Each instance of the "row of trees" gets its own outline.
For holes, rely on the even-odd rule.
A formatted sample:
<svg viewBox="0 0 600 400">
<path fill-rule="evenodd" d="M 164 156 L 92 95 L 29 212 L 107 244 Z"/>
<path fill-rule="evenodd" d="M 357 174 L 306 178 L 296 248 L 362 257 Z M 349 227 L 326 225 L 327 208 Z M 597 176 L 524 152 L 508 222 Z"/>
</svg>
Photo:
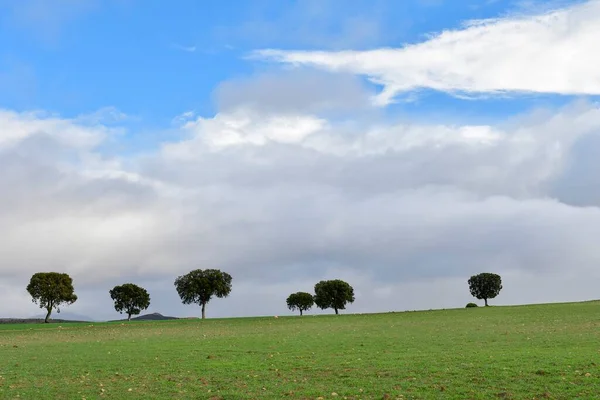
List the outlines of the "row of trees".
<svg viewBox="0 0 600 400">
<path fill-rule="evenodd" d="M 320 281 L 315 286 L 315 295 L 305 292 L 299 292 L 289 295 L 286 301 L 288 308 L 292 311 L 298 310 L 302 317 L 304 311 L 310 310 L 315 304 L 321 309 L 334 308 L 336 315 L 340 309 L 345 309 L 346 304 L 354 302 L 354 292 L 352 287 L 346 282 L 339 280 Z M 499 275 L 492 273 L 481 273 L 470 277 L 468 283 L 471 295 L 480 300 L 484 300 L 486 308 L 488 305 L 488 300 L 497 297 L 502 288 L 502 281 Z"/>
<path fill-rule="evenodd" d="M 231 291 L 232 283 L 232 277 L 227 273 L 213 269 L 202 270 L 198 269 L 177 278 L 174 283 L 179 296 L 184 304 L 199 304 L 202 309 L 202 319 L 206 317 L 205 308 L 209 301 L 215 296 L 220 298 L 227 297 Z M 62 306 L 73 304 L 78 298 L 75 292 L 72 279 L 68 274 L 53 272 L 34 273 L 26 289 L 32 297 L 32 301 L 47 311 L 45 322 L 49 322 L 52 311 L 56 310 L 59 314 Z M 127 314 L 129 321 L 132 315 L 137 315 L 150 306 L 150 296 L 146 289 L 132 283 L 116 286 L 108 292 L 114 303 L 114 307 L 117 312 Z"/>
<path fill-rule="evenodd" d="M 213 297 L 222 298 L 226 297 L 230 294 L 232 286 L 232 277 L 227 273 L 214 269 L 203 270 L 197 269 L 179 277 L 175 280 L 174 284 L 183 304 L 197 304 L 201 306 L 202 318 L 206 318 L 206 306 Z M 26 289 L 32 297 L 32 301 L 47 311 L 45 322 L 48 323 L 53 309 L 60 313 L 60 307 L 74 303 L 78 298 L 74 291 L 72 278 L 68 274 L 54 272 L 34 273 Z M 292 293 L 285 302 L 291 311 L 299 310 L 301 316 L 315 305 L 322 309 L 333 308 L 336 314 L 355 300 L 353 288 L 347 282 L 337 279 L 318 282 L 314 287 L 315 295 L 305 292 Z M 117 312 L 127 314 L 129 320 L 135 315 L 148 308 L 150 304 L 150 296 L 146 289 L 132 283 L 128 283 L 114 287 L 109 292 Z M 488 300 L 496 297 L 502 288 L 500 275 L 489 273 L 482 273 L 471 277 L 468 282 L 471 294 L 478 299 L 483 299 L 488 307 Z"/>
</svg>

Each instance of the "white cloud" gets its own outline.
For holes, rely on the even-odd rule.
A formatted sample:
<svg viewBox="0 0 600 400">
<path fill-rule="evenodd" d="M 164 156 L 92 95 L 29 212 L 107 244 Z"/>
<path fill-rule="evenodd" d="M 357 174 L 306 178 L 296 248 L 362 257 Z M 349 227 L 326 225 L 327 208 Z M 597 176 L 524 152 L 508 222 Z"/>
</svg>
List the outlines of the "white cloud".
<svg viewBox="0 0 600 400">
<path fill-rule="evenodd" d="M 185 113 L 177 120 L 183 123 L 182 130 L 188 132 L 194 139 L 190 142 L 178 143 L 167 146 L 167 151 L 172 154 L 177 153 L 183 157 L 186 153 L 193 158 L 196 147 L 205 145 L 212 149 L 217 150 L 225 147 L 248 144 L 257 145 L 263 145 L 269 142 L 286 143 L 297 143 L 314 133 L 325 128 L 328 124 L 325 120 L 311 116 L 290 114 L 286 115 L 263 115 L 259 118 L 250 110 L 241 108 L 235 110 L 231 113 L 221 113 L 210 119 L 200 117 L 195 120 L 189 120 L 194 114 Z M 192 143 L 198 143 L 195 147 Z"/>
<path fill-rule="evenodd" d="M 0 128 L 4 135 L 0 150 L 0 276 L 12 303 L 0 302 L 0 315 L 31 315 L 39 312 L 22 293 L 32 272 L 55 269 L 72 274 L 81 300 L 71 311 L 106 318 L 114 317 L 107 291 L 113 285 L 132 280 L 149 288 L 153 299 L 152 311 L 178 315 L 197 315 L 195 307 L 182 307 L 172 286 L 174 278 L 192 268 L 221 268 L 235 276 L 232 298 L 213 302 L 208 315 L 286 314 L 285 299 L 291 290 L 310 290 L 319 279 L 342 276 L 352 283 L 360 295 L 350 310 L 356 312 L 460 306 L 471 299 L 464 283 L 471 273 L 490 269 L 506 277 L 505 289 L 496 304 L 591 298 L 597 289 L 589 283 L 600 261 L 596 242 L 600 229 L 600 202 L 591 186 L 563 187 L 561 181 L 571 182 L 568 171 L 579 166 L 600 180 L 598 157 L 587 157 L 580 166 L 581 146 L 597 154 L 590 142 L 600 137 L 600 109 L 587 103 L 579 103 L 549 114 L 529 115 L 498 125 L 460 126 L 329 120 L 308 114 L 280 114 L 240 108 L 208 117 L 184 116 L 179 127 L 185 139 L 165 144 L 159 151 L 138 156 L 103 155 L 98 148 L 112 130 L 101 125 L 86 125 L 56 116 L 0 112 Z M 446 295 L 431 299 L 423 287 L 432 287 Z M 252 290 L 263 293 L 250 306 L 246 299 Z M 521 285 L 536 281 L 541 287 L 525 291 Z M 569 197 L 578 193 L 578 204 Z"/>
<path fill-rule="evenodd" d="M 17 143 L 26 138 L 41 134 L 49 136 L 66 146 L 91 148 L 100 143 L 108 134 L 119 130 L 112 130 L 103 126 L 97 126 L 91 127 L 79 124 L 74 121 L 66 120 L 59 117 L 42 112 L 18 113 L 4 110 L 0 110 L 0 131 L 3 133 L 0 137 L 0 149 L 5 146 Z"/>
<path fill-rule="evenodd" d="M 269 49 L 256 52 L 257 57 L 278 62 L 296 65 L 305 65 L 332 71 L 365 75 L 373 82 L 383 86 L 383 90 L 375 99 L 376 104 L 383 105 L 390 103 L 399 94 L 421 88 L 427 88 L 459 95 L 482 95 L 513 93 L 548 93 L 590 95 L 600 95 L 600 71 L 596 67 L 600 62 L 600 54 L 596 51 L 597 39 L 600 35 L 600 0 L 591 0 L 584 3 L 538 15 L 517 16 L 472 22 L 463 29 L 443 32 L 432 36 L 428 41 L 396 49 L 388 48 L 364 51 L 289 51 Z"/>
</svg>

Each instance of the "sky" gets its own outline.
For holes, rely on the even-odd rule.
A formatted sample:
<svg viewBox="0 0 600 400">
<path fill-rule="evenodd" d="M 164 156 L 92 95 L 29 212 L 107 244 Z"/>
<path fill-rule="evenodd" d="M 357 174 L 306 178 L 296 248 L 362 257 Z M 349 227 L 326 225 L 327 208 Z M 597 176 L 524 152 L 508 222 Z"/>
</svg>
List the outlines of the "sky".
<svg viewBox="0 0 600 400">
<path fill-rule="evenodd" d="M 600 265 L 600 59 L 600 1 L 428 0 L 269 0 L 216 2 L 142 0 L 0 0 L 0 299 L 0 317 L 28 317 L 42 313 L 24 290 L 33 272 L 63 271 L 72 275 L 79 301 L 63 310 L 101 320 L 118 318 L 108 292 L 113 286 L 131 281 L 148 289 L 152 302 L 148 311 L 177 316 L 200 316 L 200 307 L 182 304 L 174 288 L 174 278 L 195 269 L 218 268 L 234 276 L 231 296 L 211 301 L 206 310 L 209 318 L 291 314 L 284 301 L 293 291 L 313 292 L 314 284 L 323 279 L 344 279 L 354 287 L 356 300 L 345 312 L 358 313 L 464 307 L 471 300 L 466 280 L 473 274 L 492 271 L 502 276 L 504 289 L 491 304 L 502 305 L 599 299 Z"/>
</svg>

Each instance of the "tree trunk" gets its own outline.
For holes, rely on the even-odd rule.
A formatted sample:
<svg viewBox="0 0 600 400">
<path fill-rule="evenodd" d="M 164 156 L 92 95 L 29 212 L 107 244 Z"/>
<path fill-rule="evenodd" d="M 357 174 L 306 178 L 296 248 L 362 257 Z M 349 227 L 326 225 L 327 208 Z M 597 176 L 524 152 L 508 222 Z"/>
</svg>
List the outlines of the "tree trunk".
<svg viewBox="0 0 600 400">
<path fill-rule="evenodd" d="M 488 307 L 488 299 L 487 298 L 483 300 L 485 301 L 485 306 Z"/>
<path fill-rule="evenodd" d="M 128 314 L 128 321 L 132 320 L 131 319 L 131 315 L 133 314 L 129 313 Z"/>
<path fill-rule="evenodd" d="M 301 308 L 300 310 L 300 316 L 304 315 L 303 314 L 303 312 Z"/>
<path fill-rule="evenodd" d="M 206 304 L 204 303 L 203 302 L 201 306 L 202 308 L 202 319 L 205 319 L 206 315 L 205 312 L 205 308 Z"/>
<path fill-rule="evenodd" d="M 336 316 L 337 315 L 339 314 L 339 313 L 337 308 L 334 308 Z"/>
<path fill-rule="evenodd" d="M 48 308 L 47 310 L 47 314 L 45 318 L 45 323 L 49 323 L 51 313 L 52 309 L 53 308 Z"/>
</svg>

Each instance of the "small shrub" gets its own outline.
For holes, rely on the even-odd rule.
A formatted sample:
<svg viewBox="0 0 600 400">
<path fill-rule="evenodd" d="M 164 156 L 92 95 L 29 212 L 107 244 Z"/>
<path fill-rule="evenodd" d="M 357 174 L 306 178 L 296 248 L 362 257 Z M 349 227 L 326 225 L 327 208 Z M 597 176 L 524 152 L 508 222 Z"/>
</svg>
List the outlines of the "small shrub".
<svg viewBox="0 0 600 400">
<path fill-rule="evenodd" d="M 470 302 L 472 303 L 468 303 L 466 306 L 466 308 L 473 308 L 478 307 L 478 305 L 474 303 Z"/>
</svg>

